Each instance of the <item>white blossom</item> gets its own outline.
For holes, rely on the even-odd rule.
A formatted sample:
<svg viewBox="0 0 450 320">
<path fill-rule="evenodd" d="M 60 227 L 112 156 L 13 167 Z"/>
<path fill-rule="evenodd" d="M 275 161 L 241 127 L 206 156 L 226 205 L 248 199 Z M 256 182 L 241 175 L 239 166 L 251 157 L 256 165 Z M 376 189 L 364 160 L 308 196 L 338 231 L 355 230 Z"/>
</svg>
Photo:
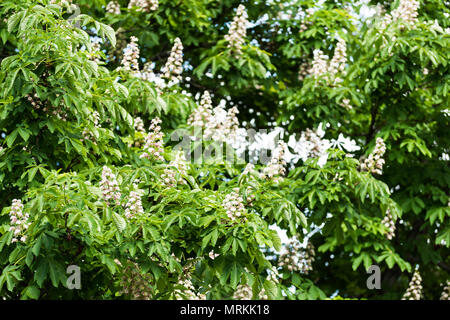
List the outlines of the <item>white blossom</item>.
<svg viewBox="0 0 450 320">
<path fill-rule="evenodd" d="M 138 72 L 139 70 L 139 64 L 138 60 L 139 60 L 140 51 L 137 43 L 138 39 L 137 37 L 133 36 L 130 37 L 131 42 L 127 44 L 126 48 L 124 50 L 122 61 L 121 63 L 124 70 L 129 71 Z"/>
<path fill-rule="evenodd" d="M 286 167 L 286 162 L 284 158 L 287 148 L 286 142 L 280 141 L 277 148 L 275 149 L 271 159 L 269 163 L 263 170 L 264 175 L 270 179 L 273 179 L 275 182 L 280 180 L 282 176 L 284 176 L 286 172 L 285 165 Z"/>
<path fill-rule="evenodd" d="M 227 35 L 225 35 L 225 39 L 228 43 L 228 48 L 231 48 L 237 58 L 242 52 L 242 46 L 245 42 L 246 32 L 248 22 L 247 20 L 248 16 L 244 5 L 240 4 L 237 9 L 235 17 L 234 17 Z"/>
<path fill-rule="evenodd" d="M 323 54 L 322 50 L 316 48 L 313 52 L 313 60 L 311 68 L 308 73 L 312 75 L 312 76 L 317 77 L 324 75 L 328 70 L 328 56 Z"/>
<path fill-rule="evenodd" d="M 253 292 L 251 287 L 247 284 L 241 284 L 237 286 L 236 290 L 233 295 L 233 299 L 238 300 L 251 300 L 253 295 Z"/>
<path fill-rule="evenodd" d="M 243 216 L 246 212 L 245 206 L 244 206 L 242 197 L 239 194 L 239 188 L 234 188 L 231 192 L 226 195 L 225 198 L 222 203 L 227 215 L 230 220 L 235 221 Z"/>
<path fill-rule="evenodd" d="M 162 69 L 163 77 L 167 79 L 169 82 L 168 86 L 175 84 L 180 82 L 182 78 L 181 76 L 183 69 L 182 65 L 183 61 L 183 46 L 179 37 L 175 38 L 173 47 L 172 47 L 170 55 L 165 65 Z"/>
<path fill-rule="evenodd" d="M 175 159 L 170 162 L 164 170 L 163 174 L 161 176 L 164 185 L 168 187 L 174 187 L 178 184 L 186 184 L 186 183 L 182 176 L 186 176 L 188 168 L 184 153 L 182 151 L 175 153 Z M 180 174 L 180 178 L 178 180 L 176 177 L 178 172 Z"/>
<path fill-rule="evenodd" d="M 116 1 L 109 1 L 106 7 L 106 12 L 108 13 L 115 14 L 117 15 L 121 13 L 120 8 L 120 4 Z"/>
<path fill-rule="evenodd" d="M 139 190 L 131 191 L 129 195 L 128 201 L 125 206 L 125 216 L 127 219 L 131 219 L 143 214 L 144 210 L 142 204 L 141 199 L 143 192 L 143 190 Z"/>
<path fill-rule="evenodd" d="M 341 38 L 339 38 L 334 53 L 332 60 L 331 60 L 328 68 L 328 72 L 333 75 L 337 75 L 336 74 L 344 71 L 347 60 L 346 49 L 347 51 L 346 42 Z"/>
<path fill-rule="evenodd" d="M 100 186 L 102 193 L 103 198 L 109 206 L 114 203 L 117 205 L 120 205 L 120 201 L 121 193 L 118 184 L 116 176 L 108 166 L 103 166 L 102 173 L 102 178 L 100 182 Z"/>
<path fill-rule="evenodd" d="M 396 227 L 395 226 L 395 222 L 392 216 L 390 209 L 388 208 L 384 217 L 381 223 L 385 226 L 388 230 L 386 234 L 386 238 L 389 240 L 392 240 L 395 235 L 395 231 Z"/>
<path fill-rule="evenodd" d="M 422 284 L 421 286 L 422 279 L 418 270 L 416 270 L 413 275 L 406 292 L 405 293 L 402 298 L 402 300 L 420 300 L 422 295 Z"/>
<path fill-rule="evenodd" d="M 136 11 L 142 11 L 147 12 L 154 11 L 158 9 L 159 4 L 158 0 L 130 0 L 129 4 L 128 5 L 128 9 L 136 8 Z"/>
<path fill-rule="evenodd" d="M 13 232 L 12 242 L 26 242 L 27 238 L 26 232 L 29 227 L 31 223 L 28 222 L 29 218 L 29 214 L 22 211 L 24 207 L 20 199 L 13 199 L 10 214 L 9 212 L 11 226 L 9 230 Z"/>
<path fill-rule="evenodd" d="M 450 300 L 450 280 L 447 280 L 446 285 L 443 290 L 440 297 L 440 300 Z"/>
<path fill-rule="evenodd" d="M 312 270 L 312 264 L 314 261 L 315 252 L 314 247 L 311 242 L 307 243 L 306 247 L 302 245 L 300 241 L 295 237 L 288 241 L 288 243 L 284 246 L 279 258 L 279 266 L 284 269 L 286 269 L 290 272 L 299 272 L 307 274 Z"/>
<path fill-rule="evenodd" d="M 139 158 L 155 159 L 160 161 L 164 160 L 163 155 L 162 155 L 164 151 L 163 146 L 163 134 L 159 125 L 162 121 L 157 117 L 152 120 L 149 130 L 149 132 L 145 138 L 144 153 Z"/>
<path fill-rule="evenodd" d="M 376 144 L 375 148 L 368 158 L 366 159 L 361 163 L 360 162 L 361 171 L 367 171 L 372 173 L 381 175 L 382 173 L 382 169 L 385 162 L 383 158 L 386 148 L 384 142 L 382 138 L 378 137 L 376 140 Z"/>
</svg>

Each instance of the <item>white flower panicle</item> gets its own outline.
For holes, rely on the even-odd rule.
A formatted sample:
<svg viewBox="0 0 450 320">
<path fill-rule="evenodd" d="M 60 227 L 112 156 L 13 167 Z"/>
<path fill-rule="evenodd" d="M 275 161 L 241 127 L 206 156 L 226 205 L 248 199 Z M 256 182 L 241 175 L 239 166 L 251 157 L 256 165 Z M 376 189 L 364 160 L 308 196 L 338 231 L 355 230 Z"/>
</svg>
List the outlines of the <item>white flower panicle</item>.
<svg viewBox="0 0 450 320">
<path fill-rule="evenodd" d="M 222 204 L 226 211 L 226 213 L 228 217 L 231 221 L 235 221 L 242 217 L 246 212 L 245 206 L 244 206 L 242 197 L 239 194 L 239 188 L 234 188 L 230 193 L 226 195 L 224 200 L 223 200 Z"/>
<path fill-rule="evenodd" d="M 386 238 L 389 240 L 392 240 L 395 235 L 395 229 L 396 231 L 395 222 L 392 216 L 390 209 L 388 208 L 386 212 L 385 216 L 381 223 L 385 226 L 388 230 L 386 234 Z"/>
<path fill-rule="evenodd" d="M 109 1 L 106 7 L 106 12 L 111 14 L 115 14 L 117 15 L 121 13 L 120 8 L 120 4 L 116 1 Z"/>
<path fill-rule="evenodd" d="M 138 60 L 139 60 L 140 51 L 137 42 L 138 42 L 138 38 L 134 36 L 131 36 L 130 40 L 131 42 L 127 44 L 126 48 L 124 49 L 122 61 L 121 63 L 124 70 L 129 71 L 138 72 L 139 70 L 139 64 Z"/>
<path fill-rule="evenodd" d="M 314 261 L 315 252 L 314 247 L 310 241 L 304 249 L 299 240 L 295 237 L 292 239 L 290 239 L 288 243 L 284 246 L 279 259 L 279 266 L 286 269 L 290 272 L 299 272 L 307 274 L 312 270 L 312 264 Z"/>
<path fill-rule="evenodd" d="M 414 273 L 407 290 L 404 295 L 403 294 L 402 300 L 420 300 L 422 295 L 422 284 L 421 286 L 422 279 L 418 270 L 417 269 Z"/>
<path fill-rule="evenodd" d="M 313 60 L 311 68 L 309 71 L 309 74 L 315 77 L 318 77 L 326 73 L 328 69 L 328 56 L 323 54 L 323 51 L 319 49 L 315 49 L 313 53 Z"/>
<path fill-rule="evenodd" d="M 153 158 L 160 161 L 164 160 L 163 155 L 162 156 L 164 150 L 163 147 L 163 134 L 159 125 L 162 121 L 157 117 L 152 120 L 149 130 L 151 131 L 147 135 L 145 139 L 144 152 L 139 158 L 144 158 L 151 159 Z"/>
<path fill-rule="evenodd" d="M 29 213 L 23 213 L 23 205 L 20 199 L 13 199 L 10 214 L 9 212 L 11 226 L 9 230 L 13 232 L 12 243 L 19 241 L 22 242 L 26 242 L 27 238 L 25 233 L 29 227 L 31 223 L 28 222 L 29 217 Z"/>
<path fill-rule="evenodd" d="M 113 204 L 119 205 L 120 201 L 121 193 L 118 184 L 116 176 L 108 166 L 103 166 L 102 174 L 102 178 L 100 182 L 100 186 L 102 193 L 103 198 L 108 205 Z"/>
<path fill-rule="evenodd" d="M 278 263 L 281 268 L 286 269 L 290 272 L 299 271 L 299 264 L 301 257 L 300 255 L 301 245 L 300 241 L 296 238 L 289 240 L 289 242 L 284 246 L 279 258 L 279 263 Z"/>
<path fill-rule="evenodd" d="M 183 70 L 182 63 L 183 65 L 183 46 L 179 37 L 175 38 L 173 47 L 172 47 L 170 55 L 165 65 L 162 70 L 164 78 L 168 79 L 169 85 L 179 83 L 182 79 L 181 75 Z"/>
<path fill-rule="evenodd" d="M 131 0 L 128 5 L 128 9 L 132 9 L 134 6 L 136 9 L 136 11 L 142 11 L 146 12 L 155 11 L 159 8 L 159 4 L 158 0 Z"/>
<path fill-rule="evenodd" d="M 143 214 L 145 212 L 144 211 L 141 200 L 142 192 L 144 191 L 140 190 L 136 190 L 138 191 L 131 191 L 129 195 L 129 199 L 125 207 L 125 216 L 127 219 L 131 219 Z"/>
<path fill-rule="evenodd" d="M 400 0 L 399 6 L 395 9 L 391 13 L 393 21 L 402 20 L 408 24 L 413 24 L 417 22 L 418 21 L 417 16 L 418 18 L 418 10 L 420 6 L 420 1 L 416 0 Z"/>
<path fill-rule="evenodd" d="M 314 270 L 313 269 L 312 265 L 315 259 L 315 249 L 312 243 L 310 242 L 309 241 L 305 249 L 301 252 L 300 271 L 301 272 L 307 275 L 310 271 Z"/>
<path fill-rule="evenodd" d="M 450 300 L 450 280 L 447 280 L 446 285 L 443 290 L 440 297 L 440 300 Z"/>
<path fill-rule="evenodd" d="M 233 299 L 238 300 L 251 300 L 253 295 L 253 292 L 251 287 L 247 284 L 241 284 L 237 286 L 236 290 L 233 295 Z"/>
<path fill-rule="evenodd" d="M 405 24 L 400 27 L 404 29 L 405 25 L 413 28 L 418 21 L 418 10 L 420 6 L 420 1 L 416 0 L 400 0 L 399 6 L 390 13 L 384 15 L 383 19 L 380 24 L 380 29 L 385 29 L 394 22 L 402 21 Z"/>
<path fill-rule="evenodd" d="M 383 139 L 379 137 L 376 140 L 376 145 L 374 150 L 364 162 L 360 164 L 361 170 L 362 171 L 367 171 L 376 174 L 381 175 L 382 173 L 382 169 L 385 162 L 386 161 L 382 158 L 386 150 L 385 144 Z"/>
<path fill-rule="evenodd" d="M 136 117 L 134 120 L 134 126 L 135 130 L 139 132 L 144 134 L 146 133 L 143 120 L 139 117 Z"/>
<path fill-rule="evenodd" d="M 245 6 L 240 4 L 237 9 L 236 14 L 232 22 L 229 30 L 227 35 L 225 35 L 225 39 L 228 43 L 228 48 L 231 48 L 237 58 L 242 52 L 242 46 L 245 42 L 246 32 L 248 21 L 247 19 L 248 17 Z"/>
<path fill-rule="evenodd" d="M 175 154 L 175 159 L 169 163 L 161 176 L 163 183 L 168 187 L 174 187 L 178 184 L 186 184 L 186 181 L 182 177 L 183 175 L 187 175 L 187 165 L 186 160 L 182 151 Z M 177 180 L 176 176 L 178 171 L 179 175 L 180 173 L 180 178 Z"/>
<path fill-rule="evenodd" d="M 212 112 L 212 101 L 210 95 L 208 91 L 204 91 L 201 98 L 199 105 L 193 112 L 189 117 L 187 123 L 192 126 L 199 127 L 204 129 L 208 126 L 206 125 L 211 122 L 213 117 Z"/>
<path fill-rule="evenodd" d="M 276 149 L 275 149 L 271 159 L 269 163 L 263 170 L 263 174 L 270 179 L 274 178 L 274 181 L 277 181 L 281 178 L 276 176 L 284 176 L 286 172 L 286 161 L 283 159 L 287 149 L 287 145 L 284 141 L 280 141 Z"/>
<path fill-rule="evenodd" d="M 330 74 L 334 75 L 340 72 L 343 72 L 345 68 L 345 65 L 347 61 L 347 57 L 346 53 L 347 49 L 345 40 L 341 38 L 339 38 L 337 45 L 335 49 L 334 54 L 329 66 L 328 71 Z"/>
<path fill-rule="evenodd" d="M 82 136 L 81 140 L 91 140 L 93 144 L 97 144 L 95 140 L 95 137 L 93 132 L 87 128 L 85 128 L 82 133 L 83 138 Z M 99 123 L 100 119 L 100 114 L 96 111 L 95 111 L 92 113 L 93 119 L 92 121 L 95 128 L 99 128 L 100 127 Z"/>
<path fill-rule="evenodd" d="M 120 293 L 129 296 L 133 300 L 150 300 L 152 296 L 153 291 L 150 285 L 152 282 L 152 277 L 149 273 L 143 274 L 141 273 L 138 264 L 128 261 L 126 266 L 121 272 L 121 277 L 120 281 L 121 289 Z M 120 266 L 123 266 L 116 258 L 115 262 Z"/>
<path fill-rule="evenodd" d="M 329 57 L 326 55 L 319 49 L 314 50 L 313 55 L 313 59 L 311 68 L 309 70 L 309 74 L 314 77 L 317 78 L 323 75 L 328 75 L 327 80 L 332 82 L 334 85 L 342 81 L 337 75 L 344 72 L 347 59 L 347 48 L 345 40 L 339 37 L 334 53 L 333 58 L 329 62 Z M 302 80 L 302 77 L 299 78 Z"/>
<path fill-rule="evenodd" d="M 203 138 L 207 140 L 210 139 L 221 142 L 226 141 L 232 144 L 238 139 L 239 123 L 237 116 L 239 111 L 236 107 L 232 107 L 227 111 L 220 105 L 212 109 L 212 101 L 209 92 L 205 91 L 202 96 L 199 106 L 193 111 L 188 120 L 189 125 L 203 129 Z"/>
</svg>

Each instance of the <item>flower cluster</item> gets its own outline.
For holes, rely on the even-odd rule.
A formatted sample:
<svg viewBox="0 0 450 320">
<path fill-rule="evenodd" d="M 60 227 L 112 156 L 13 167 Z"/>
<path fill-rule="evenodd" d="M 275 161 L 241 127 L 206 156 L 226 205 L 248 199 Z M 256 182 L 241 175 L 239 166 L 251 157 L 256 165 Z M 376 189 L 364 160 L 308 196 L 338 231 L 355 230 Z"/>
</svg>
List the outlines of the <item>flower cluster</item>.
<svg viewBox="0 0 450 320">
<path fill-rule="evenodd" d="M 253 292 L 251 287 L 247 284 L 241 284 L 237 286 L 236 290 L 233 295 L 233 299 L 238 300 L 251 300 L 253 295 Z"/>
<path fill-rule="evenodd" d="M 183 46 L 179 37 L 175 38 L 173 47 L 172 47 L 170 55 L 165 65 L 162 70 L 164 78 L 168 79 L 169 85 L 178 83 L 182 79 L 181 76 L 183 69 L 182 65 L 183 61 Z"/>
<path fill-rule="evenodd" d="M 335 49 L 333 57 L 329 64 L 328 71 L 331 75 L 335 75 L 339 73 L 344 71 L 347 58 L 346 52 L 347 48 L 345 40 L 341 38 L 339 38 L 337 45 Z"/>
<path fill-rule="evenodd" d="M 270 179 L 274 178 L 274 181 L 278 181 L 281 179 L 275 176 L 284 176 L 286 171 L 285 167 L 287 162 L 283 159 L 287 149 L 286 142 L 280 141 L 277 148 L 275 149 L 271 159 L 269 163 L 263 170 L 264 176 Z"/>
<path fill-rule="evenodd" d="M 224 200 L 222 204 L 226 211 L 227 215 L 230 220 L 234 221 L 242 217 L 246 212 L 245 206 L 244 206 L 242 197 L 239 194 L 239 188 L 234 188 L 233 191 L 226 195 Z"/>
<path fill-rule="evenodd" d="M 91 131 L 87 128 L 85 128 L 82 133 L 83 138 L 82 136 L 81 140 L 90 140 L 95 144 L 96 144 L 95 137 L 92 131 Z M 99 123 L 100 119 L 100 114 L 96 111 L 94 111 L 92 115 L 93 117 L 93 124 L 95 128 L 99 128 L 100 127 Z"/>
<path fill-rule="evenodd" d="M 128 9 L 132 9 L 134 7 L 138 8 L 135 10 L 137 11 L 142 11 L 146 12 L 155 11 L 158 9 L 159 4 L 158 0 L 131 0 L 128 5 Z"/>
<path fill-rule="evenodd" d="M 27 99 L 33 107 L 35 110 L 39 110 L 43 105 L 42 101 L 39 99 L 36 93 L 35 92 L 32 96 L 31 94 L 26 95 Z"/>
<path fill-rule="evenodd" d="M 314 257 L 315 255 L 315 249 L 312 243 L 310 242 L 309 241 L 306 247 L 301 253 L 301 257 L 300 272 L 307 274 L 311 271 L 313 270 L 312 265 L 315 259 Z"/>
<path fill-rule="evenodd" d="M 390 13 L 384 15 L 381 21 L 380 26 L 381 29 L 385 29 L 394 22 L 401 21 L 405 23 L 400 27 L 403 28 L 407 25 L 413 28 L 415 24 L 418 20 L 418 10 L 420 6 L 420 1 L 416 0 L 400 0 L 399 6 Z"/>
<path fill-rule="evenodd" d="M 102 178 L 100 182 L 100 186 L 102 193 L 103 198 L 107 203 L 109 205 L 113 203 L 119 206 L 120 202 L 121 193 L 118 184 L 116 176 L 111 169 L 104 165 L 102 172 Z"/>
<path fill-rule="evenodd" d="M 150 274 L 142 274 L 139 267 L 136 263 L 128 261 L 126 267 L 122 269 L 120 284 L 122 288 L 120 293 L 128 296 L 134 300 L 150 300 L 152 296 L 153 292 L 152 288 L 149 285 L 153 280 Z M 123 266 L 116 258 L 115 262 L 120 266 Z"/>
<path fill-rule="evenodd" d="M 300 64 L 298 74 L 298 80 L 302 82 L 309 73 L 309 71 L 311 68 L 308 62 L 304 62 Z"/>
<path fill-rule="evenodd" d="M 146 130 L 145 129 L 143 120 L 139 117 L 135 117 L 137 118 L 134 118 L 134 128 L 136 133 L 138 133 L 138 135 L 135 134 L 135 136 L 133 140 L 133 143 L 129 143 L 129 147 L 132 147 L 134 142 L 134 147 L 140 147 L 142 144 L 144 140 L 144 138 L 147 134 Z"/>
<path fill-rule="evenodd" d="M 152 120 L 149 130 L 151 131 L 147 135 L 145 139 L 144 152 L 139 158 L 147 158 L 149 159 L 154 158 L 161 161 L 164 160 L 162 153 L 163 153 L 163 134 L 159 125 L 162 121 L 157 117 Z"/>
<path fill-rule="evenodd" d="M 313 58 L 312 65 L 309 71 L 309 74 L 315 77 L 318 77 L 324 74 L 328 71 L 328 56 L 323 54 L 323 51 L 319 49 L 315 49 L 313 52 Z"/>
<path fill-rule="evenodd" d="M 399 6 L 395 9 L 393 10 L 391 14 L 393 21 L 395 21 L 402 20 L 408 24 L 413 24 L 418 21 L 417 16 L 418 18 L 418 10 L 420 6 L 420 1 L 416 0 L 400 0 Z"/>
<path fill-rule="evenodd" d="M 242 53 L 242 46 L 245 41 L 246 31 L 248 22 L 247 19 L 248 16 L 244 5 L 240 4 L 237 9 L 236 14 L 232 22 L 229 30 L 227 35 L 225 35 L 225 39 L 228 43 L 228 47 L 232 49 L 237 57 Z"/>
<path fill-rule="evenodd" d="M 154 83 L 159 94 L 163 93 L 162 92 L 162 89 L 167 86 L 166 85 L 165 80 L 159 75 L 154 73 L 154 64 L 150 61 L 149 61 L 145 63 L 141 72 L 137 74 L 137 76 L 147 81 L 152 82 Z"/>
<path fill-rule="evenodd" d="M 388 230 L 386 234 L 386 238 L 389 240 L 392 240 L 395 235 L 395 231 L 396 227 L 395 226 L 395 222 L 393 218 L 389 208 L 388 208 L 385 216 L 381 223 L 385 226 Z"/>
<path fill-rule="evenodd" d="M 315 9 L 309 8 L 306 10 L 306 14 L 303 21 L 301 23 L 299 32 L 304 32 L 308 29 L 308 25 L 311 25 L 312 23 L 312 22 L 307 20 L 313 15 Z"/>
<path fill-rule="evenodd" d="M 107 4 L 106 8 L 106 12 L 112 14 L 120 14 L 120 4 L 116 1 L 111 1 Z"/>
<path fill-rule="evenodd" d="M 143 118 L 137 117 L 134 120 L 134 126 L 135 130 L 139 132 L 144 134 L 146 132 L 144 127 L 144 123 L 142 119 Z"/>
<path fill-rule="evenodd" d="M 331 143 L 328 139 L 323 139 L 325 132 L 320 125 L 316 130 L 307 129 L 301 133 L 299 141 L 297 141 L 294 136 L 290 136 L 288 143 L 288 146 L 293 149 L 294 153 L 289 154 L 287 161 L 294 163 L 300 159 L 304 161 L 310 158 L 319 158 L 319 166 L 325 163 L 327 159 L 328 155 L 327 150 L 331 147 Z"/>
<path fill-rule="evenodd" d="M 352 108 L 351 103 L 350 105 L 350 100 L 346 98 L 345 98 L 343 99 L 342 100 L 342 101 L 340 105 L 345 108 L 351 110 Z"/>
<path fill-rule="evenodd" d="M 370 154 L 368 158 L 364 160 L 365 161 L 360 164 L 361 170 L 362 171 L 367 171 L 372 173 L 381 175 L 382 173 L 382 169 L 385 162 L 383 158 L 382 158 L 384 154 L 386 149 L 385 144 L 382 138 L 378 137 L 376 140 L 376 145 L 374 151 Z"/>
<path fill-rule="evenodd" d="M 29 213 L 23 214 L 23 205 L 20 199 L 13 199 L 10 214 L 9 212 L 11 225 L 10 230 L 13 234 L 12 242 L 16 242 L 20 240 L 21 242 L 25 242 L 27 238 L 25 234 L 26 230 L 29 228 L 30 224 L 28 221 L 29 217 Z"/>
<path fill-rule="evenodd" d="M 132 41 L 128 44 L 124 50 L 123 55 L 122 61 L 121 63 L 124 70 L 129 71 L 138 72 L 139 70 L 139 65 L 138 58 L 139 60 L 140 51 L 137 43 L 138 39 L 137 37 L 133 36 L 131 36 L 130 40 Z"/>
<path fill-rule="evenodd" d="M 402 300 L 419 300 L 421 299 L 422 285 L 421 286 L 422 279 L 418 270 L 417 269 L 414 273 L 407 290 L 404 295 L 403 294 Z"/>
<path fill-rule="evenodd" d="M 189 125 L 203 129 L 203 138 L 207 140 L 210 139 L 221 142 L 226 141 L 232 145 L 238 139 L 239 121 L 237 117 L 239 111 L 236 107 L 232 107 L 227 111 L 220 105 L 214 108 L 213 109 L 211 99 L 209 92 L 205 91 L 202 96 L 198 108 L 196 108 L 190 116 L 188 120 Z"/>
<path fill-rule="evenodd" d="M 206 296 L 205 294 L 197 293 L 190 279 L 183 277 L 181 277 L 177 283 L 177 285 L 182 287 L 184 289 L 180 290 L 180 289 L 175 290 L 175 298 L 178 300 L 206 300 Z"/>
<path fill-rule="evenodd" d="M 450 280 L 447 280 L 446 285 L 443 290 L 440 297 L 440 300 L 450 300 Z"/>
<path fill-rule="evenodd" d="M 312 264 L 314 261 L 315 252 L 314 247 L 311 242 L 308 242 L 305 249 L 296 237 L 289 240 L 289 242 L 284 246 L 279 259 L 279 266 L 286 269 L 290 272 L 298 271 L 302 273 L 307 274 L 312 270 Z"/>
<path fill-rule="evenodd" d="M 90 59 L 96 63 L 100 63 L 100 49 L 101 51 L 100 39 L 98 38 L 93 40 L 92 41 L 92 50 L 91 54 Z"/>
<path fill-rule="evenodd" d="M 211 97 L 208 91 L 204 91 L 201 97 L 199 105 L 188 118 L 188 125 L 189 125 L 206 129 L 211 121 L 213 116 L 212 111 L 212 102 Z"/>
<path fill-rule="evenodd" d="M 177 172 L 182 176 L 187 174 L 187 165 L 185 157 L 183 152 L 179 152 L 175 154 L 175 159 L 170 162 L 164 172 L 161 176 L 164 184 L 168 187 L 174 187 L 178 184 L 186 184 L 186 183 L 181 176 L 178 180 L 176 179 Z"/>
<path fill-rule="evenodd" d="M 137 217 L 135 216 L 141 215 L 145 212 L 142 206 L 141 198 L 142 194 L 142 190 L 138 190 L 136 191 L 131 191 L 129 195 L 129 199 L 125 207 L 125 216 L 127 219 L 131 219 Z"/>
<path fill-rule="evenodd" d="M 347 48 L 345 40 L 339 38 L 331 61 L 328 61 L 329 57 L 326 55 L 319 49 L 314 50 L 313 55 L 313 59 L 311 67 L 308 72 L 311 75 L 316 78 L 328 74 L 327 80 L 335 84 L 342 81 L 341 79 L 337 77 L 338 74 L 344 72 L 347 59 L 347 53 L 346 55 Z"/>
</svg>

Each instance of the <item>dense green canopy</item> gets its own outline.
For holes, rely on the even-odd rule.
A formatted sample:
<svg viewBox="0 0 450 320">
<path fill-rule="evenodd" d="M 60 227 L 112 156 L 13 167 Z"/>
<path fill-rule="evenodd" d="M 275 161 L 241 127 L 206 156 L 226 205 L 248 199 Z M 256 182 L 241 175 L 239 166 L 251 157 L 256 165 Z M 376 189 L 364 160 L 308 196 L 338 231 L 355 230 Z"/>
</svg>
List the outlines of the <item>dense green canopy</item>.
<svg viewBox="0 0 450 320">
<path fill-rule="evenodd" d="M 330 298 L 383 299 L 448 299 L 450 272 L 450 120 L 449 101 L 450 79 L 450 2 L 438 0 L 399 0 L 391 2 L 314 1 L 118 0 L 1 0 L 0 9 L 0 298 L 11 299 L 322 299 Z M 381 268 L 381 289 L 369 289 L 366 282 L 371 264 Z M 68 266 L 80 267 L 81 289 L 68 289 Z"/>
</svg>

